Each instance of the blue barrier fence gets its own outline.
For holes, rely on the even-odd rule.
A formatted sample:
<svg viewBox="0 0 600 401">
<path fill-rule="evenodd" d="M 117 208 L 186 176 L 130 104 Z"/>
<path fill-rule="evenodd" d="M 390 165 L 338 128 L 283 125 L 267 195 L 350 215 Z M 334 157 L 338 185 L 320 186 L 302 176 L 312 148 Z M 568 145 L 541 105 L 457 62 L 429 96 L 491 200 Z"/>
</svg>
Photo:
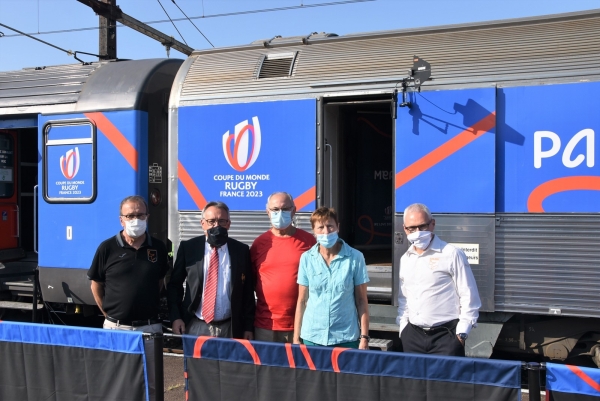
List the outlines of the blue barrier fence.
<svg viewBox="0 0 600 401">
<path fill-rule="evenodd" d="M 183 336 L 184 353 L 187 377 L 186 389 L 189 400 L 230 400 L 234 399 L 255 400 L 293 400 L 304 399 L 357 400 L 403 399 L 428 401 L 437 400 L 520 400 L 521 362 L 396 353 L 377 351 L 363 351 L 339 348 L 316 347 L 203 337 Z"/>
<path fill-rule="evenodd" d="M 569 365 L 562 365 L 551 363 L 546 363 L 546 384 L 547 400 L 552 401 L 589 401 L 593 400 L 598 401 L 600 398 L 600 369 L 581 367 Z"/>
<path fill-rule="evenodd" d="M 86 399 L 90 401 L 119 400 L 150 400 L 146 359 L 142 332 L 135 332 L 23 323 L 0 321 L 0 399 L 26 401 L 48 400 L 65 401 Z"/>
<path fill-rule="evenodd" d="M 539 399 L 539 369 L 545 365 L 508 361 L 434 356 L 388 352 L 345 349 L 190 336 L 183 336 L 186 395 L 189 400 L 271 400 L 323 399 L 340 400 L 355 400 L 406 399 L 422 401 L 443 400 L 519 400 L 521 396 L 521 370 L 524 366 L 538 380 L 537 387 L 530 388 L 530 399 Z M 162 336 L 150 337 L 140 332 L 121 331 L 0 321 L 0 400 L 130 400 L 163 400 L 162 363 Z M 551 401 L 588 401 L 600 399 L 600 369 L 548 363 L 546 367 L 546 400 Z M 155 387 L 151 379 L 155 374 L 158 379 Z"/>
</svg>

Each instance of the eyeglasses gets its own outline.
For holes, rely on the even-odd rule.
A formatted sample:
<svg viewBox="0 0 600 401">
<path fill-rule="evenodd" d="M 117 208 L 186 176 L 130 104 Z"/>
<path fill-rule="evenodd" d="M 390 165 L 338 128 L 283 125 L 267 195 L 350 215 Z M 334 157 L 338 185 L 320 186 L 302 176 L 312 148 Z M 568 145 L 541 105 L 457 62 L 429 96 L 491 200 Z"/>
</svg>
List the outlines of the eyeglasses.
<svg viewBox="0 0 600 401">
<path fill-rule="evenodd" d="M 279 208 L 269 208 L 269 211 L 276 213 L 282 211 L 290 212 L 291 211 L 295 208 L 292 206 L 293 207 Z"/>
<path fill-rule="evenodd" d="M 121 215 L 121 217 L 123 217 L 127 220 L 139 219 L 140 220 L 146 220 L 148 215 L 149 214 L 130 214 L 126 215 Z"/>
<path fill-rule="evenodd" d="M 404 227 L 406 230 L 407 231 L 410 233 L 416 232 L 417 230 L 422 231 L 426 231 L 429 227 L 432 221 L 430 220 L 429 222 L 418 226 Z"/>
<path fill-rule="evenodd" d="M 217 224 L 223 227 L 227 225 L 229 222 L 229 220 L 227 219 L 204 219 L 205 222 L 209 225 L 214 227 Z"/>
</svg>

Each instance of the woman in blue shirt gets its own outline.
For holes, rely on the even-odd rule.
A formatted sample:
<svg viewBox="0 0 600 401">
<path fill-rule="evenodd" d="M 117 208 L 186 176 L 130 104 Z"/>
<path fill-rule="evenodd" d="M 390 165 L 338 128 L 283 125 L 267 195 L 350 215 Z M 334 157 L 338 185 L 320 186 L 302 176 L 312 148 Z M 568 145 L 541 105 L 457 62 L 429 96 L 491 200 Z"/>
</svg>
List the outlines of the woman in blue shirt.
<svg viewBox="0 0 600 401">
<path fill-rule="evenodd" d="M 299 293 L 295 317 L 293 343 L 297 344 L 316 345 L 368 349 L 369 335 L 369 321 L 367 291 L 368 276 L 364 257 L 361 252 L 351 247 L 338 237 L 339 225 L 337 214 L 332 208 L 320 207 L 311 214 L 311 224 L 318 243 L 301 256 L 298 275 Z"/>
</svg>

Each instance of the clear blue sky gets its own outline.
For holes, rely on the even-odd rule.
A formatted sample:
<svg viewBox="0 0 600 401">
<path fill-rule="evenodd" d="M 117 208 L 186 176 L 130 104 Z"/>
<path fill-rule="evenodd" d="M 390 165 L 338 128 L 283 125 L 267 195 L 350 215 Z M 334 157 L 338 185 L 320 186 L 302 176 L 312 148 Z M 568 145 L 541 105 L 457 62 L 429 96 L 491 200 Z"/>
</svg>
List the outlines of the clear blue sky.
<svg viewBox="0 0 600 401">
<path fill-rule="evenodd" d="M 276 35 L 288 36 L 305 35 L 314 32 L 330 32 L 342 35 L 352 33 L 496 20 L 560 13 L 600 8 L 599 0 L 337 0 L 174 0 L 188 17 L 205 17 L 192 20 L 216 47 L 246 44 L 258 39 L 270 38 Z M 94 29 L 59 33 L 46 32 L 98 27 L 98 18 L 91 9 L 75 0 L 0 0 L 0 23 L 10 26 L 67 50 L 98 53 L 98 30 Z M 0 37 L 0 72 L 31 67 L 74 63 L 74 59 L 63 52 L 23 36 L 14 36 L 15 32 L 0 26 L 4 37 Z M 126 27 L 118 26 L 117 54 L 119 58 L 134 59 L 166 57 L 166 53 L 161 44 Z M 173 19 L 185 17 L 171 0 L 131 0 L 116 0 L 123 12 L 143 22 L 169 20 L 161 5 Z M 188 45 L 197 49 L 205 49 L 211 46 L 189 21 L 177 21 L 176 25 Z M 181 37 L 170 22 L 151 24 L 155 28 L 182 41 Z M 170 58 L 186 58 L 182 53 L 171 50 Z M 87 61 L 96 61 L 95 57 L 81 56 Z M 263 11 L 277 8 L 288 8 L 284 10 Z"/>
</svg>

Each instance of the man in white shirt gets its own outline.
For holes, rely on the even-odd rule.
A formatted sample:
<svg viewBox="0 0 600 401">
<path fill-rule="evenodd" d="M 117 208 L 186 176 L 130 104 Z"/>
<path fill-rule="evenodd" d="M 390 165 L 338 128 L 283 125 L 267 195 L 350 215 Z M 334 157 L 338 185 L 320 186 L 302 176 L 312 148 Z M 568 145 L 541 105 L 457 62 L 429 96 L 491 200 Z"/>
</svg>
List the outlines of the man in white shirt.
<svg viewBox="0 0 600 401">
<path fill-rule="evenodd" d="M 398 315 L 397 322 L 400 327 L 400 336 L 405 352 L 461 356 L 465 355 L 464 345 L 471 328 L 476 326 L 478 311 L 481 305 L 476 283 L 466 256 L 463 251 L 443 241 L 434 234 L 435 222 L 427 206 L 417 203 L 408 206 L 404 212 L 404 229 L 412 245 L 402 257 L 400 263 L 400 289 L 398 299 Z"/>
</svg>

